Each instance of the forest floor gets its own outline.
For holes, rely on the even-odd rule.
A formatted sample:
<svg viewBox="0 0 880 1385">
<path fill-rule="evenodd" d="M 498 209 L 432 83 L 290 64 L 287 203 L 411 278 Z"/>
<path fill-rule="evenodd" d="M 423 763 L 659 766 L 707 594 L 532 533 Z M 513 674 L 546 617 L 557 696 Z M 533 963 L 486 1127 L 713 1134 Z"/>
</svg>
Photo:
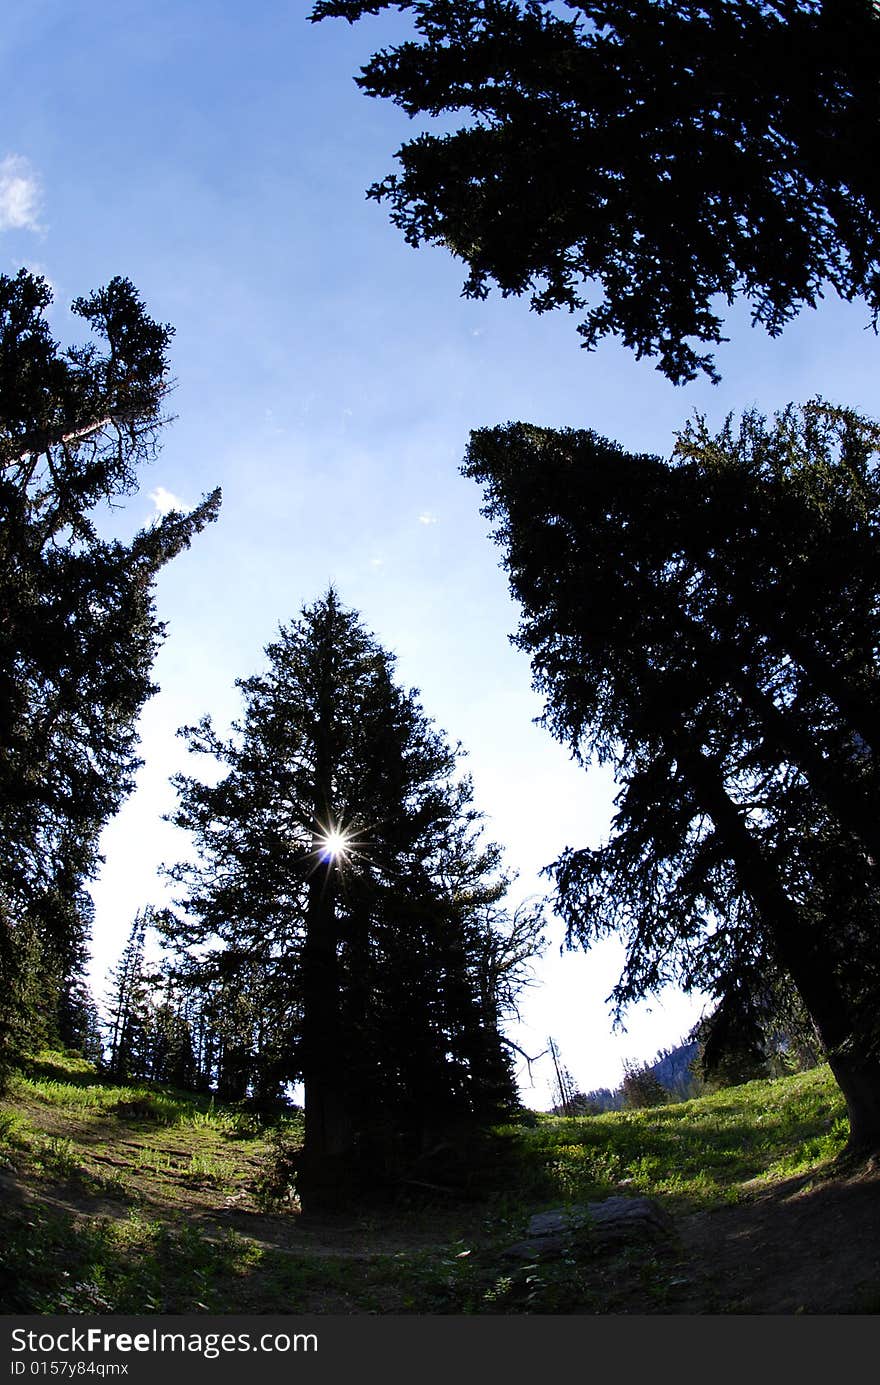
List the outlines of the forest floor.
<svg viewBox="0 0 880 1385">
<path fill-rule="evenodd" d="M 298 1313 L 835 1314 L 880 1312 L 880 1168 L 841 1164 L 843 1121 L 828 1073 L 818 1070 L 673 1106 L 568 1120 L 540 1118 L 508 1131 L 481 1157 L 473 1179 L 446 1194 L 413 1188 L 407 1198 L 332 1218 L 307 1218 L 272 1185 L 279 1138 L 251 1116 L 174 1094 L 115 1088 L 87 1074 L 32 1072 L 15 1080 L 0 1109 L 0 1310 L 9 1313 Z M 535 1211 L 623 1193 L 653 1197 L 669 1217 L 670 1235 L 609 1245 L 589 1238 L 559 1257 L 523 1262 L 506 1256 Z"/>
<path fill-rule="evenodd" d="M 703 1211 L 681 1218 L 677 1227 L 681 1248 L 680 1267 L 691 1281 L 667 1311 L 683 1313 L 734 1312 L 751 1314 L 836 1313 L 877 1313 L 880 1309 L 880 1170 L 872 1165 L 836 1175 L 828 1169 L 819 1177 L 807 1175 L 784 1180 L 769 1189 L 742 1190 L 743 1198 L 736 1206 Z"/>
</svg>

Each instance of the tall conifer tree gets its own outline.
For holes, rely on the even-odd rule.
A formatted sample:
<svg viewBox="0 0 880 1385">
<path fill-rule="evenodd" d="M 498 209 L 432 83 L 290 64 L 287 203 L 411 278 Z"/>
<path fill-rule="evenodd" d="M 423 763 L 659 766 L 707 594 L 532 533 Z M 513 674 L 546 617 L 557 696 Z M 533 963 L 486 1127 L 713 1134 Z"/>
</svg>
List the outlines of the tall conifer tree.
<svg viewBox="0 0 880 1385">
<path fill-rule="evenodd" d="M 766 420 L 751 412 L 713 438 L 700 420 L 683 431 L 673 461 L 631 454 L 596 434 L 510 425 L 473 434 L 465 471 L 482 482 L 522 617 L 516 643 L 531 656 L 536 686 L 546 699 L 544 723 L 585 764 L 592 756 L 613 764 L 622 786 L 611 836 L 601 849 L 568 849 L 552 867 L 570 939 L 585 942 L 620 929 L 628 939 L 627 959 L 615 997 L 622 1006 L 673 979 L 731 998 L 792 979 L 815 1025 L 848 1105 L 852 1147 L 880 1149 L 880 910 L 877 735 L 880 568 L 877 561 L 879 428 L 853 412 L 815 402 Z"/>
<path fill-rule="evenodd" d="M 394 1148 L 416 1153 L 438 1124 L 498 1117 L 516 1095 L 497 1026 L 488 1025 L 479 997 L 473 924 L 479 910 L 504 895 L 498 848 L 484 843 L 469 780 L 457 774 L 458 755 L 423 713 L 416 694 L 396 685 L 393 661 L 331 589 L 267 646 L 268 670 L 239 682 L 246 710 L 228 738 L 220 737 L 208 718 L 186 732 L 193 752 L 215 758 L 225 771 L 214 785 L 183 774 L 177 778 L 180 805 L 172 820 L 194 834 L 198 857 L 171 872 L 184 889 L 165 932 L 179 954 L 234 953 L 286 995 L 291 1031 L 283 1077 L 304 1082 L 306 1127 L 299 1188 L 304 1207 L 323 1207 L 345 1197 L 354 1186 L 387 1173 Z"/>
<path fill-rule="evenodd" d="M 216 491 L 189 514 L 171 513 L 124 543 L 100 536 L 100 507 L 136 491 L 138 467 L 154 457 L 169 385 L 168 349 L 173 329 L 151 320 L 131 282 L 120 277 L 72 306 L 92 338 L 63 350 L 50 334 L 46 313 L 52 297 L 45 280 L 24 270 L 0 279 L 0 699 L 0 1071 L 20 1044 L 38 1037 L 36 996 L 40 998 L 49 1032 L 58 1038 L 87 953 L 90 916 L 83 889 L 100 864 L 99 833 L 133 786 L 136 767 L 136 718 L 154 689 L 149 673 L 164 630 L 154 611 L 155 575 L 218 513 L 220 494 Z"/>
</svg>

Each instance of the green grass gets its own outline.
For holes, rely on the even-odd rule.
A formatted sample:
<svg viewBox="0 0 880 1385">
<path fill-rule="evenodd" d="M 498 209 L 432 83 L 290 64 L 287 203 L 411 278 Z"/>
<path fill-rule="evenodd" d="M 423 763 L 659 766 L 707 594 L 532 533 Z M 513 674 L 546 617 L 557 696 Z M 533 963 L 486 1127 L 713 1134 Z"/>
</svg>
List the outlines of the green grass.
<svg viewBox="0 0 880 1385">
<path fill-rule="evenodd" d="M 789 1176 L 830 1163 L 842 1151 L 848 1131 L 843 1100 L 826 1066 L 790 1077 L 751 1083 L 679 1104 L 579 1118 L 543 1117 L 535 1128 L 514 1128 L 508 1136 L 519 1145 L 521 1168 L 529 1171 L 532 1190 L 552 1201 L 576 1201 L 609 1195 L 624 1184 L 631 1192 L 662 1197 L 684 1211 L 735 1201 L 752 1180 Z"/>
<path fill-rule="evenodd" d="M 628 1193 L 658 1197 L 673 1214 L 723 1207 L 797 1173 L 822 1178 L 846 1140 L 844 1104 L 827 1068 L 723 1091 L 687 1103 L 571 1119 L 542 1116 L 498 1130 L 475 1160 L 470 1198 L 443 1197 L 362 1212 L 347 1234 L 319 1246 L 298 1232 L 295 1214 L 273 1177 L 274 1160 L 301 1136 L 297 1117 L 269 1124 L 249 1111 L 167 1089 L 125 1086 L 105 1081 L 70 1056 L 41 1054 L 13 1079 L 0 1106 L 0 1169 L 20 1198 L 4 1198 L 0 1221 L 0 1260 L 6 1276 L 0 1311 L 38 1313 L 338 1312 L 457 1313 L 547 1313 L 628 1311 L 635 1292 L 644 1311 L 665 1311 L 676 1280 L 675 1254 L 649 1245 L 608 1255 L 524 1264 L 503 1259 L 503 1248 L 522 1238 L 530 1215 L 546 1207 Z M 147 1116 L 132 1114 L 131 1103 L 146 1103 Z"/>
</svg>

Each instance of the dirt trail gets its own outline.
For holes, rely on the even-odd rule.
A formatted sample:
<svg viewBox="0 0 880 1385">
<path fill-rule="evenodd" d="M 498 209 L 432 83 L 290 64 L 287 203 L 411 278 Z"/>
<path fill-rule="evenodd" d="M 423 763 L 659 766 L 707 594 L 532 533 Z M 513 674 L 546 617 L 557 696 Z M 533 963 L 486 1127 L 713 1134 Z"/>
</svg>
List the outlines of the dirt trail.
<svg viewBox="0 0 880 1385">
<path fill-rule="evenodd" d="M 398 1214 L 378 1220 L 374 1213 L 365 1217 L 305 1218 L 293 1211 L 267 1215 L 240 1204 L 239 1198 L 216 1199 L 206 1189 L 201 1197 L 196 1189 L 189 1197 L 185 1210 L 175 1203 L 145 1200 L 135 1203 L 100 1195 L 90 1196 L 64 1182 L 35 1188 L 12 1172 L 0 1170 L 0 1199 L 9 1207 L 36 1205 L 69 1215 L 75 1220 L 96 1219 L 127 1220 L 136 1209 L 146 1217 L 178 1227 L 184 1224 L 199 1231 L 209 1240 L 219 1240 L 232 1230 L 264 1250 L 293 1254 L 307 1258 L 365 1260 L 443 1245 L 451 1235 L 449 1218 L 433 1216 L 420 1224 L 409 1218 L 404 1222 Z"/>
<path fill-rule="evenodd" d="M 678 1313 L 735 1312 L 749 1314 L 875 1313 L 880 1311 L 880 1169 L 871 1167 L 835 1176 L 790 1179 L 766 1191 L 757 1191 L 738 1205 L 681 1218 L 677 1224 L 683 1276 L 688 1280 L 670 1300 L 669 1310 Z"/>
<path fill-rule="evenodd" d="M 675 1235 L 666 1258 L 670 1287 L 661 1311 L 667 1314 L 722 1313 L 769 1314 L 880 1312 L 880 1168 L 871 1167 L 820 1179 L 794 1178 L 767 1190 L 756 1189 L 733 1207 L 675 1217 Z M 452 1225 L 447 1216 L 402 1219 L 398 1216 L 310 1220 L 291 1213 L 269 1216 L 233 1204 L 227 1207 L 196 1199 L 185 1220 L 213 1239 L 232 1229 L 265 1249 L 317 1259 L 369 1260 L 378 1256 L 404 1254 L 448 1243 Z M 86 1198 L 62 1186 L 36 1191 L 6 1172 L 0 1174 L 0 1194 L 8 1203 L 39 1202 L 77 1217 L 128 1217 L 132 1207 L 102 1198 Z M 657 1313 L 657 1305 L 645 1301 L 636 1283 L 628 1290 L 624 1281 L 613 1298 L 615 1313 Z M 150 1207 L 147 1214 L 178 1221 L 180 1209 Z"/>
</svg>

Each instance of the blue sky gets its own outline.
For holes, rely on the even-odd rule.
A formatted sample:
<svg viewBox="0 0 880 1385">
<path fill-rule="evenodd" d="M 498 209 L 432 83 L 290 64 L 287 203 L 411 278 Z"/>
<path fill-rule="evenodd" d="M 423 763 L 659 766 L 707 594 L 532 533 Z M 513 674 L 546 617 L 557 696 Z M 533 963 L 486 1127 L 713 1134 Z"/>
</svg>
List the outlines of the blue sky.
<svg viewBox="0 0 880 1385">
<path fill-rule="evenodd" d="M 633 449 L 668 455 L 677 429 L 698 409 L 713 422 L 755 404 L 766 413 L 818 393 L 876 416 L 879 345 L 862 307 L 830 302 L 802 316 L 775 342 L 751 327 L 744 306 L 729 315 L 730 344 L 717 352 L 723 383 L 675 387 L 611 342 L 587 355 L 568 316 L 538 318 L 517 300 L 463 301 L 463 269 L 441 250 L 411 250 L 364 189 L 391 168 L 393 151 L 415 128 L 399 111 L 361 96 L 352 77 L 371 52 L 400 32 L 400 19 L 309 25 L 307 3 L 171 0 L 7 0 L 0 42 L 5 77 L 0 92 L 0 269 L 11 274 L 23 263 L 47 275 L 57 293 L 52 325 L 63 341 L 75 332 L 68 303 L 119 273 L 133 279 L 154 316 L 175 325 L 173 423 L 136 499 L 107 519 L 121 533 L 144 522 L 173 496 L 189 504 L 219 483 L 225 492 L 221 517 L 159 579 L 158 604 L 169 633 L 155 670 L 162 691 L 145 709 L 139 789 L 105 834 L 106 866 L 96 886 L 95 974 L 99 993 L 138 907 L 165 898 L 156 867 L 181 855 L 181 843 L 160 817 L 173 804 L 167 777 L 183 760 L 175 729 L 209 711 L 220 725 L 238 710 L 232 680 L 255 671 L 276 628 L 333 583 L 398 660 L 401 681 L 420 687 L 426 712 L 467 748 L 478 800 L 519 879 L 518 896 L 543 890 L 537 871 L 567 846 L 598 842 L 607 827 L 613 788 L 605 774 L 580 772 L 532 720 L 540 711 L 525 660 L 508 645 L 518 617 L 479 509 L 479 490 L 457 472 L 470 428 L 512 420 L 595 429 Z M 558 929 L 513 1035 L 533 1054 L 553 1035 L 579 1086 L 617 1085 L 625 1058 L 645 1058 L 680 1039 L 701 1005 L 672 993 L 631 1013 L 627 1034 L 612 1036 L 605 999 L 617 975 L 619 945 L 558 957 Z M 546 1105 L 551 1066 L 544 1058 L 522 1088 L 527 1102 Z"/>
</svg>

